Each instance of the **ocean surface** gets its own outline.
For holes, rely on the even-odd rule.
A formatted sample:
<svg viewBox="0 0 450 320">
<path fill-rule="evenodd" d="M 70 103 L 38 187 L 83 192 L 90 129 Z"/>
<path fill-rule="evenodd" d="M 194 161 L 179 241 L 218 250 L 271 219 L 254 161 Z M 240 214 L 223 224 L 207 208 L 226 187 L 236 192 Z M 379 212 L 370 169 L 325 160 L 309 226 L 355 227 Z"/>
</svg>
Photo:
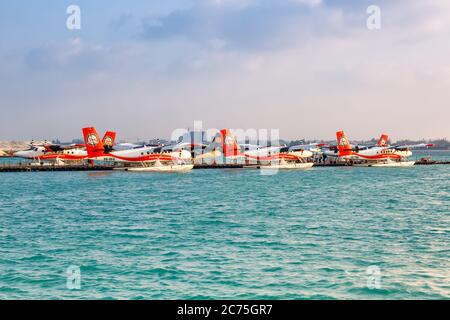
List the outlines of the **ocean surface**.
<svg viewBox="0 0 450 320">
<path fill-rule="evenodd" d="M 450 299 L 450 165 L 437 165 L 406 168 L 317 168 L 307 171 L 281 171 L 275 175 L 263 175 L 257 170 L 195 170 L 186 174 L 129 173 L 125 172 L 66 172 L 0 173 L 0 299 Z M 450 155 L 444 152 L 433 158 L 442 160 Z"/>
</svg>

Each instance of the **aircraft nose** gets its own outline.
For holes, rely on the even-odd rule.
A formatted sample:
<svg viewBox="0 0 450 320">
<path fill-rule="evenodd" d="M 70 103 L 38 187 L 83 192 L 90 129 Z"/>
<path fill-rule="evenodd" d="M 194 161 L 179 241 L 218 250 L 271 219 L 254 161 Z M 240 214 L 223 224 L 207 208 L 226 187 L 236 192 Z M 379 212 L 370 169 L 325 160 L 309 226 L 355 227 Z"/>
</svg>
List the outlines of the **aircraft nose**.
<svg viewBox="0 0 450 320">
<path fill-rule="evenodd" d="M 22 157 L 23 153 L 19 151 L 12 154 L 14 155 L 12 156 L 17 157 Z"/>
</svg>

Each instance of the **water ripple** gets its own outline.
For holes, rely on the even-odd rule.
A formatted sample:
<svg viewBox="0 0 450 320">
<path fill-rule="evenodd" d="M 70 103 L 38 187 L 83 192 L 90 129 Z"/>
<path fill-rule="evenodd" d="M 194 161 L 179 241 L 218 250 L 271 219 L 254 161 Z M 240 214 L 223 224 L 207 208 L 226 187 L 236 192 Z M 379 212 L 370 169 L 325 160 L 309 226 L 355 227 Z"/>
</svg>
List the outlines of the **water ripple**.
<svg viewBox="0 0 450 320">
<path fill-rule="evenodd" d="M 99 175 L 81 172 L 3 174 L 0 190 L 0 299 L 338 299 L 450 299 L 449 247 L 450 225 L 450 169 L 446 166 L 425 166 L 400 170 L 365 168 L 319 168 L 304 172 L 281 172 L 274 176 L 263 176 L 252 170 L 217 171 L 198 170 L 182 175 L 132 174 L 121 172 Z M 81 271 L 81 290 L 68 290 L 66 270 L 70 265 L 79 266 Z M 381 273 L 380 288 L 369 288 L 367 271 L 369 266 L 377 266 Z"/>
</svg>

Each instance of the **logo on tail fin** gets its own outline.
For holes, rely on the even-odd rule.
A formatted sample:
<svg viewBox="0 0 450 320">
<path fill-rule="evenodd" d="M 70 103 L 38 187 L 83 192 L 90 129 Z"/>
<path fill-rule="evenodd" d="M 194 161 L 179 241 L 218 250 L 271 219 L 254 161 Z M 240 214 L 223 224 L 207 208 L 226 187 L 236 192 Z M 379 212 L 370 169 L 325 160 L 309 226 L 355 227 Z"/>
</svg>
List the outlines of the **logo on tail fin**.
<svg viewBox="0 0 450 320">
<path fill-rule="evenodd" d="M 339 155 L 342 156 L 348 155 L 351 154 L 352 150 L 350 145 L 348 139 L 345 134 L 344 131 L 338 131 L 337 133 L 336 131 L 336 136 L 338 145 Z"/>
<path fill-rule="evenodd" d="M 345 147 L 348 145 L 348 141 L 347 137 L 343 136 L 342 136 L 339 141 L 340 146 Z"/>
<path fill-rule="evenodd" d="M 88 135 L 86 139 L 87 144 L 88 144 L 93 147 L 97 146 L 99 142 L 99 139 L 97 135 L 93 133 L 92 133 Z"/>
<path fill-rule="evenodd" d="M 104 145 L 106 146 L 110 146 L 111 148 L 113 144 L 112 139 L 110 136 L 106 136 L 104 139 Z"/>
</svg>

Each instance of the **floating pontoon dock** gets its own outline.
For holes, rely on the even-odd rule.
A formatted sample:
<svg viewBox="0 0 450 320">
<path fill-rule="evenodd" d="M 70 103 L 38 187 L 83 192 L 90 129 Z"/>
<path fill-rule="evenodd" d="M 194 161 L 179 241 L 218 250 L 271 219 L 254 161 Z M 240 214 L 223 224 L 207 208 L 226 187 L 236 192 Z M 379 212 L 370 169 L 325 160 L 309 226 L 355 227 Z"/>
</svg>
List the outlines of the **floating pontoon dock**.
<svg viewBox="0 0 450 320">
<path fill-rule="evenodd" d="M 113 165 L 41 165 L 25 163 L 13 163 L 9 164 L 0 164 L 0 172 L 42 172 L 65 171 L 110 171 L 117 167 Z M 239 169 L 251 167 L 240 164 L 216 164 L 212 165 L 202 164 L 196 164 L 193 169 Z M 352 166 L 350 163 L 315 163 L 313 167 L 339 167 Z M 449 165 L 450 161 L 417 161 L 414 165 Z M 258 166 L 254 165 L 256 169 Z"/>
</svg>

